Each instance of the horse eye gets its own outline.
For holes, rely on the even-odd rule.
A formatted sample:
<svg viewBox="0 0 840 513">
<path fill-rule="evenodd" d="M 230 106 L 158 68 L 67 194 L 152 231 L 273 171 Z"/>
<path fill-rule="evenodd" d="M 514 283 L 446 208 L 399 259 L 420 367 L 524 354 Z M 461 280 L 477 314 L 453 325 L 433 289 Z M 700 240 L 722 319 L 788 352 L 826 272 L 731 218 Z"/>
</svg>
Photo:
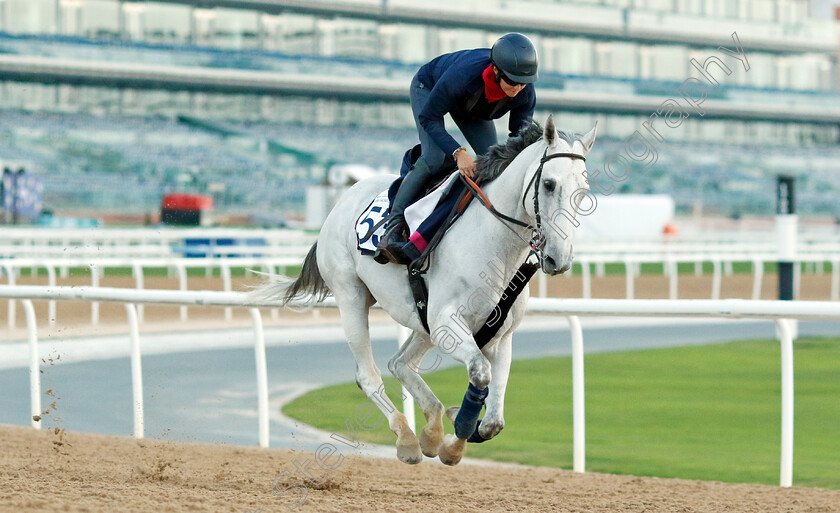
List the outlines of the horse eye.
<svg viewBox="0 0 840 513">
<path fill-rule="evenodd" d="M 554 179 L 546 179 L 543 181 L 543 185 L 548 192 L 553 192 L 556 186 L 556 183 Z"/>
</svg>

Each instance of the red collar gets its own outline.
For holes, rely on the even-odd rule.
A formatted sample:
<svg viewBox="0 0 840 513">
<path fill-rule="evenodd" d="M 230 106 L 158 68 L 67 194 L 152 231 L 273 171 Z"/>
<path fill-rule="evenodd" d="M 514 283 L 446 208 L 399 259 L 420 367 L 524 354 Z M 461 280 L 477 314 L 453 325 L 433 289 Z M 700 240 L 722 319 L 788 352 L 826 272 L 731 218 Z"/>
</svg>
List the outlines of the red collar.
<svg viewBox="0 0 840 513">
<path fill-rule="evenodd" d="M 488 102 L 496 102 L 508 96 L 501 87 L 495 80 L 495 75 L 493 71 L 493 66 L 492 64 L 486 68 L 482 74 L 485 85 L 485 95 Z"/>
</svg>

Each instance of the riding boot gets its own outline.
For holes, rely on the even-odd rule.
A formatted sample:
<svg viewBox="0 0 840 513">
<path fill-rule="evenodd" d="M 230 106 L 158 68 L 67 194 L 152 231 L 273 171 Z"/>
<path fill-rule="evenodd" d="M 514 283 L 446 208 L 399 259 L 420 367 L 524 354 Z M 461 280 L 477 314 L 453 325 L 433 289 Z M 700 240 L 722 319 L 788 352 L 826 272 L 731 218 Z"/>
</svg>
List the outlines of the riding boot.
<svg viewBox="0 0 840 513">
<path fill-rule="evenodd" d="M 384 256 L 389 262 L 404 264 L 410 263 L 411 259 L 403 252 L 402 248 L 408 241 L 408 228 L 404 216 L 404 210 L 422 195 L 431 180 L 431 173 L 429 167 L 421 157 L 415 164 L 411 171 L 406 174 L 392 203 L 389 217 L 386 226 L 385 233 L 377 246 L 377 253 L 374 257 L 379 263 Z"/>
<path fill-rule="evenodd" d="M 402 214 L 389 217 L 386 225 L 385 232 L 377 245 L 377 249 L 374 255 L 374 260 L 380 264 L 384 264 L 389 262 L 401 264 L 411 263 L 405 261 L 405 256 L 401 249 L 408 237 L 408 227 Z"/>
</svg>

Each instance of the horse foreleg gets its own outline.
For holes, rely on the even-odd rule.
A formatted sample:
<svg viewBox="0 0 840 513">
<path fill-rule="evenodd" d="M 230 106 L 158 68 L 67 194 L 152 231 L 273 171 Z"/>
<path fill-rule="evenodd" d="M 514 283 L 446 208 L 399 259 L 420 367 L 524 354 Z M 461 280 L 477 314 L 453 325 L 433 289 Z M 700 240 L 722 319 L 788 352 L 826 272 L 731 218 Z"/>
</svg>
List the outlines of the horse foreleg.
<svg viewBox="0 0 840 513">
<path fill-rule="evenodd" d="M 458 437 L 472 443 L 480 443 L 493 438 L 499 434 L 505 426 L 503 410 L 505 393 L 508 380 L 512 356 L 512 329 L 487 351 L 492 367 L 492 380 L 488 388 L 488 394 L 484 402 L 486 409 L 485 417 L 479 421 L 475 431 L 468 435 L 464 432 Z M 448 416 L 455 424 L 463 407 L 450 407 L 446 412 Z"/>
<path fill-rule="evenodd" d="M 505 426 L 504 417 L 504 400 L 509 374 L 512 356 L 512 330 L 502 336 L 500 340 L 489 349 L 489 357 L 493 371 L 493 377 L 489 387 L 489 393 L 485 402 L 486 412 L 477 429 L 479 437 L 485 440 L 491 439 L 500 433 Z"/>
<path fill-rule="evenodd" d="M 460 462 L 466 447 L 467 440 L 475 431 L 482 405 L 487 394 L 487 388 L 492 378 L 491 365 L 489 361 L 478 348 L 472 336 L 461 331 L 462 337 L 456 337 L 453 330 L 447 325 L 432 333 L 441 333 L 440 338 L 436 340 L 433 334 L 433 342 L 456 359 L 466 365 L 470 382 L 470 386 L 466 394 L 461 408 L 450 408 L 447 412 L 455 425 L 457 435 L 446 435 L 439 449 L 439 456 L 442 462 L 448 465 L 455 465 Z"/>
<path fill-rule="evenodd" d="M 455 428 L 455 435 L 447 435 L 440 447 L 439 455 L 442 462 L 448 465 L 455 465 L 461 460 L 468 441 L 475 441 L 477 428 L 480 422 L 479 416 L 484 405 L 484 401 L 488 391 L 479 389 L 471 382 L 465 395 L 461 406 L 447 409 L 447 415 L 453 423 Z"/>
<path fill-rule="evenodd" d="M 425 369 L 420 367 L 421 361 L 425 355 L 433 346 L 427 336 L 414 332 L 406 342 L 389 362 L 389 369 L 409 391 L 416 400 L 423 411 L 427 422 L 420 434 L 419 443 L 423 454 L 429 457 L 438 457 L 438 450 L 444 435 L 442 422 L 444 411 L 443 405 L 426 383 L 421 374 L 435 369 L 440 362 L 439 357 Z"/>
</svg>

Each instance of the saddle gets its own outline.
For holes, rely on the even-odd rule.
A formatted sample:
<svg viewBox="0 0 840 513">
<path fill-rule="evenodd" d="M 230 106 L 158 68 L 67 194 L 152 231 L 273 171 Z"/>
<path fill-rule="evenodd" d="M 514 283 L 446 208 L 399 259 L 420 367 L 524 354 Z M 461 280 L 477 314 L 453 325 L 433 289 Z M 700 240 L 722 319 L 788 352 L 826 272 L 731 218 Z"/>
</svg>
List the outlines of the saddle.
<svg viewBox="0 0 840 513">
<path fill-rule="evenodd" d="M 427 315 L 428 291 L 424 276 L 428 268 L 428 258 L 445 233 L 465 210 L 474 194 L 458 171 L 454 159 L 448 158 L 447 164 L 450 168 L 443 179 L 429 187 L 426 194 L 406 209 L 405 216 L 411 232 L 409 239 L 402 251 L 413 258 L 408 267 L 408 278 L 416 309 L 424 328 L 429 331 Z M 396 194 L 403 177 L 407 174 L 421 154 L 421 148 L 419 144 L 406 152 L 402 160 L 400 176 L 389 188 L 375 198 L 358 219 L 356 225 L 359 247 L 363 254 L 372 255 L 381 235 L 391 202 Z M 504 322 L 513 303 L 538 268 L 536 264 L 526 261 L 509 283 L 498 305 L 482 327 L 474 336 L 477 344 L 480 349 L 491 340 Z"/>
<path fill-rule="evenodd" d="M 427 192 L 405 210 L 405 218 L 410 230 L 409 241 L 402 250 L 415 261 L 428 255 L 440 239 L 436 237 L 443 227 L 448 228 L 455 221 L 455 217 L 466 207 L 467 189 L 458 178 L 457 168 L 453 159 L 449 158 L 444 164 L 443 178 L 427 187 Z M 376 197 L 357 220 L 356 227 L 358 246 L 363 255 L 373 255 L 377 244 L 384 231 L 384 225 L 391 203 L 401 184 L 402 180 L 411 169 L 421 154 L 420 144 L 405 152 L 401 165 L 400 177 L 393 182 L 389 188 Z M 455 210 L 461 201 L 465 203 Z"/>
</svg>

